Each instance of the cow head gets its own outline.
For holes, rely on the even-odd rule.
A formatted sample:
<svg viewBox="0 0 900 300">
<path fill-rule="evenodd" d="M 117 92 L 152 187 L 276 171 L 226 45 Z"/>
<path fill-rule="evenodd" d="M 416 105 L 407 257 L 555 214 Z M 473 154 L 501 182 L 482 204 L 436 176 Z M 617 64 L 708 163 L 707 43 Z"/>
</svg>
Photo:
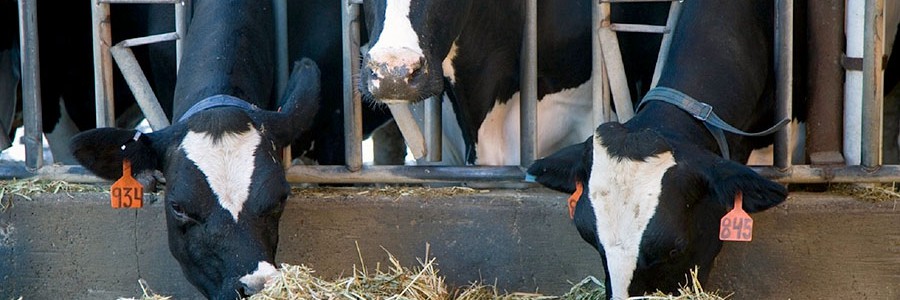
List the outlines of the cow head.
<svg viewBox="0 0 900 300">
<path fill-rule="evenodd" d="M 595 247 L 603 257 L 608 298 L 620 299 L 655 291 L 674 292 L 692 267 L 699 266 L 699 278 L 704 281 L 722 244 L 718 237 L 719 220 L 732 206 L 736 193 L 743 192 L 743 209 L 749 213 L 761 211 L 783 202 L 787 193 L 783 186 L 763 178 L 745 166 L 720 157 L 708 150 L 669 139 L 650 129 L 630 129 L 618 123 L 607 123 L 598 127 L 593 137 L 583 143 L 570 146 L 546 158 L 537 161 L 527 170 L 539 182 L 550 188 L 569 193 L 576 191 L 576 182 L 583 182 L 583 189 L 575 208 L 574 221 L 583 239 Z"/>
<path fill-rule="evenodd" d="M 366 23 L 369 30 L 370 46 L 368 52 L 364 55 L 360 83 L 362 92 L 371 98 L 376 98 L 383 102 L 402 101 L 416 102 L 441 93 L 444 87 L 444 71 L 441 65 L 450 52 L 452 44 L 461 31 L 463 23 L 472 1 L 450 0 L 366 0 L 364 4 Z"/>
<path fill-rule="evenodd" d="M 296 66 L 290 80 L 295 84 L 286 93 L 288 101 L 279 112 L 222 107 L 205 110 L 162 130 L 143 135 L 134 141 L 135 130 L 104 128 L 88 131 L 73 138 L 72 148 L 79 162 L 97 175 L 109 179 L 121 177 L 123 157 L 132 161 L 134 173 L 159 170 L 166 176 L 165 201 L 170 252 L 179 262 L 186 277 L 208 297 L 216 299 L 232 299 L 257 292 L 275 271 L 273 264 L 278 240 L 278 223 L 290 191 L 281 162 L 281 149 L 309 127 L 318 107 L 319 85 L 319 70 L 311 60 L 305 60 Z"/>
</svg>

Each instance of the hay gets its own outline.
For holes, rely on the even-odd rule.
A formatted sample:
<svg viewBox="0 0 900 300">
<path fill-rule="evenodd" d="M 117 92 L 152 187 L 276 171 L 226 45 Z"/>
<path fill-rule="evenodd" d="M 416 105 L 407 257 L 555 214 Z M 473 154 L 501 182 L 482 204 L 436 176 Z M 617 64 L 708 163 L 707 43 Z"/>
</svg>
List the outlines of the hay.
<svg viewBox="0 0 900 300">
<path fill-rule="evenodd" d="M 719 291 L 713 292 L 707 292 L 702 287 L 697 276 L 698 270 L 696 267 L 690 271 L 690 285 L 680 287 L 678 291 L 679 295 L 670 295 L 659 292 L 647 296 L 631 297 L 628 300 L 725 300 L 732 296 L 731 294 L 723 296 L 718 295 Z"/>
<path fill-rule="evenodd" d="M 99 192 L 108 190 L 96 185 L 76 184 L 63 181 L 50 181 L 35 179 L 30 179 L 20 180 L 14 179 L 12 180 L 4 180 L 0 181 L 0 212 L 3 212 L 13 206 L 12 198 L 6 196 L 18 196 L 31 201 L 33 195 L 48 193 L 64 193 L 71 198 L 75 197 L 70 193 L 87 192 Z"/>
<path fill-rule="evenodd" d="M 144 279 L 139 279 L 138 282 L 141 288 L 143 295 L 138 298 L 127 298 L 121 297 L 116 300 L 171 300 L 172 298 L 168 296 L 162 296 L 155 293 L 149 288 L 149 286 Z"/>
<path fill-rule="evenodd" d="M 382 271 L 379 265 L 372 274 L 367 272 L 363 260 L 361 270 L 354 268 L 353 276 L 332 281 L 327 281 L 312 275 L 315 271 L 303 265 L 293 266 L 284 263 L 273 281 L 268 283 L 263 291 L 248 298 L 252 300 L 297 300 L 342 299 L 403 300 L 450 299 L 443 277 L 437 275 L 438 271 L 435 267 L 435 258 L 428 258 L 428 249 L 424 260 L 418 260 L 419 266 L 412 269 L 403 267 L 391 253 L 387 251 L 390 266 L 387 271 Z"/>
<path fill-rule="evenodd" d="M 584 300 L 605 299 L 605 289 L 602 282 L 593 277 L 589 277 L 574 285 L 570 291 L 562 296 L 547 296 L 536 293 L 518 293 L 501 294 L 495 286 L 473 283 L 450 294 L 443 277 L 438 275 L 435 258 L 429 256 L 430 247 L 426 243 L 426 252 L 425 259 L 417 259 L 419 265 L 412 269 L 403 267 L 389 251 L 385 250 L 388 255 L 389 267 L 387 271 L 382 271 L 378 265 L 374 273 L 368 273 L 361 253 L 359 253 L 361 269 L 354 268 L 352 276 L 329 281 L 317 277 L 314 270 L 304 265 L 296 265 L 282 264 L 278 275 L 266 285 L 265 289 L 258 294 L 251 296 L 249 300 L 325 300 L 338 299 L 361 300 L 365 299 L 378 300 L 516 300 Z"/>
<path fill-rule="evenodd" d="M 367 198 L 376 197 L 386 197 L 398 199 L 404 197 L 434 198 L 441 197 L 448 197 L 475 194 L 491 192 L 488 190 L 483 190 L 460 186 L 446 187 L 399 186 L 389 186 L 378 188 L 369 188 L 362 190 L 358 188 L 294 188 L 292 192 L 308 198 L 330 199 L 339 198 L 343 198 L 352 199 L 358 197 L 363 197 Z"/>
<path fill-rule="evenodd" d="M 849 196 L 869 202 L 883 202 L 900 199 L 900 192 L 895 183 L 873 184 L 842 183 L 840 184 L 829 184 L 829 191 L 840 195 Z"/>
<path fill-rule="evenodd" d="M 107 190 L 97 185 L 79 184 L 71 183 L 57 180 L 53 181 L 34 179 L 20 180 L 14 179 L 8 180 L 0 181 L 0 198 L 4 198 L 7 195 L 16 195 L 32 201 L 31 196 L 46 193 L 64 193 L 71 198 L 75 197 L 70 193 L 85 192 L 99 192 Z"/>
</svg>

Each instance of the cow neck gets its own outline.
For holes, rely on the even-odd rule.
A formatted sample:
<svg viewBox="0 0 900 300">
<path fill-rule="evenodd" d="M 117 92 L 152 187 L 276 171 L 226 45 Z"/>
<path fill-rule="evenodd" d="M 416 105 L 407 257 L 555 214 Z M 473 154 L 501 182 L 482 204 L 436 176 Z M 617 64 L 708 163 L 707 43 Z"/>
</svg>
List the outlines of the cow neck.
<svg viewBox="0 0 900 300">
<path fill-rule="evenodd" d="M 755 137 L 769 135 L 779 130 L 789 123 L 791 119 L 783 119 L 768 129 L 758 132 L 746 132 L 734 127 L 723 120 L 714 112 L 713 106 L 695 99 L 686 94 L 675 89 L 664 87 L 655 87 L 648 92 L 638 106 L 638 112 L 647 103 L 651 101 L 660 101 L 672 105 L 689 114 L 701 122 L 711 134 L 714 138 L 722 155 L 726 159 L 730 159 L 730 153 L 728 144 L 724 134 L 725 131 L 738 135 Z"/>
<path fill-rule="evenodd" d="M 233 107 L 240 108 L 247 111 L 255 111 L 260 109 L 257 106 L 239 98 L 233 96 L 222 94 L 217 94 L 203 99 L 192 106 L 179 118 L 178 123 L 183 122 L 192 116 L 203 111 L 214 108 L 227 107 Z"/>
</svg>

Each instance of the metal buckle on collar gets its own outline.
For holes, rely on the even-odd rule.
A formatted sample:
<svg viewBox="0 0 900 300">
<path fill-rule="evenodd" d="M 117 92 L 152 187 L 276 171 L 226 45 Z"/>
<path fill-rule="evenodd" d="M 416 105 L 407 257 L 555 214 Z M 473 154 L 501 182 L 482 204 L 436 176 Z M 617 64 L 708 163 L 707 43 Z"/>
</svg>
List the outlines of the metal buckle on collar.
<svg viewBox="0 0 900 300">
<path fill-rule="evenodd" d="M 697 101 L 697 103 L 700 107 L 699 111 L 695 114 L 693 116 L 698 119 L 702 121 L 707 121 L 710 115 L 712 114 L 713 108 L 712 106 L 706 103 Z"/>
</svg>

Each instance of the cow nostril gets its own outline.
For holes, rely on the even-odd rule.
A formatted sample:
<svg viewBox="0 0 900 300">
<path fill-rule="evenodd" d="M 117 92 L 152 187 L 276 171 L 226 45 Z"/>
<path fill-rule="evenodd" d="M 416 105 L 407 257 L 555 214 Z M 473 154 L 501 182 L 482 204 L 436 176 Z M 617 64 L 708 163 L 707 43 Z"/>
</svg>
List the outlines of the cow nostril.
<svg viewBox="0 0 900 300">
<path fill-rule="evenodd" d="M 242 298 L 245 297 L 253 295 L 258 293 L 262 290 L 259 288 L 255 288 L 250 286 L 250 285 L 244 283 L 240 283 L 239 291 L 242 296 Z"/>
<path fill-rule="evenodd" d="M 414 66 L 408 77 L 411 79 L 414 78 L 418 77 L 421 73 L 422 72 L 422 68 L 418 66 Z"/>
</svg>

